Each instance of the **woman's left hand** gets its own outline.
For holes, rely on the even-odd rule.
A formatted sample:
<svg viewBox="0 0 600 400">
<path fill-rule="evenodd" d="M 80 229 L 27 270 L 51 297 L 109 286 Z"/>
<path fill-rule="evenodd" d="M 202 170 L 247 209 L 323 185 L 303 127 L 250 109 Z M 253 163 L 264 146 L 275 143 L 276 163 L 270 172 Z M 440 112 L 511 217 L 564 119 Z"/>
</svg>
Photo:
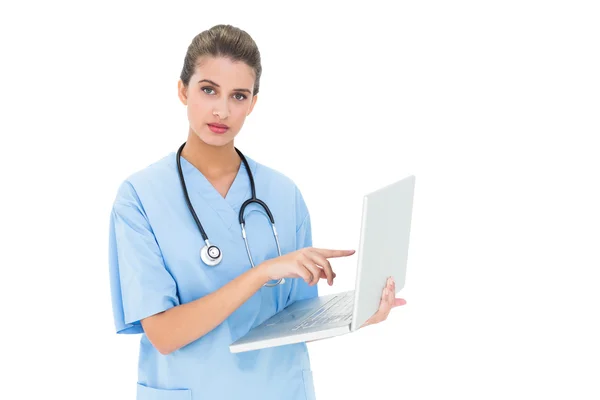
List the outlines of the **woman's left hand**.
<svg viewBox="0 0 600 400">
<path fill-rule="evenodd" d="M 395 283 L 392 277 L 389 277 L 386 282 L 386 286 L 383 291 L 381 300 L 380 305 L 378 311 L 361 326 L 361 328 L 366 327 L 364 326 L 375 324 L 386 320 L 391 310 L 396 307 L 406 304 L 406 300 L 399 298 L 395 297 L 396 290 L 395 289 Z"/>
</svg>

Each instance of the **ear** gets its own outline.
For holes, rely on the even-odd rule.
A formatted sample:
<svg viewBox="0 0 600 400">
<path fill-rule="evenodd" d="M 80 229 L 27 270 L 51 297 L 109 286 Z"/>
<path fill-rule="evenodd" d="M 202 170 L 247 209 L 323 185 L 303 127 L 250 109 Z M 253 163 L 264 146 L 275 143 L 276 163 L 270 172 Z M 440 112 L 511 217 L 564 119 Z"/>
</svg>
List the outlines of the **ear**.
<svg viewBox="0 0 600 400">
<path fill-rule="evenodd" d="M 187 105 L 187 89 L 184 85 L 181 79 L 179 79 L 178 82 L 178 96 L 183 105 Z"/>
<path fill-rule="evenodd" d="M 247 117 L 252 112 L 257 100 L 258 95 L 254 95 L 252 99 L 252 102 L 249 109 L 247 113 Z"/>
</svg>

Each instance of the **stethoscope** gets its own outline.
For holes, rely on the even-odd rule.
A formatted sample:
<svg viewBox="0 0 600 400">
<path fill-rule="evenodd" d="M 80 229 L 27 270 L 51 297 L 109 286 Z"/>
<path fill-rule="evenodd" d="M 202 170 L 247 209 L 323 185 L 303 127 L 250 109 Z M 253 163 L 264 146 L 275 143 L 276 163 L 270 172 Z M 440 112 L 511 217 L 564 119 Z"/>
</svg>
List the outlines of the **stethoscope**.
<svg viewBox="0 0 600 400">
<path fill-rule="evenodd" d="M 188 207 L 199 229 L 205 243 L 205 246 L 201 249 L 200 254 L 201 259 L 206 265 L 215 266 L 221 262 L 222 258 L 222 251 L 215 245 L 210 243 L 208 237 L 203 228 L 190 201 L 185 183 L 181 166 L 181 153 L 186 143 L 185 141 L 177 151 L 177 164 L 180 181 Z M 247 253 L 252 267 L 255 267 L 248 244 L 245 228 L 245 220 L 243 214 L 246 206 L 251 203 L 256 203 L 262 206 L 268 215 L 277 246 L 278 255 L 281 256 L 280 246 L 273 216 L 266 203 L 256 198 L 254 180 L 250 168 L 246 159 L 242 153 L 235 147 L 236 151 L 245 165 L 251 188 L 252 197 L 244 202 L 240 208 L 239 217 L 239 221 Z M 285 283 L 285 279 L 281 278 L 275 283 L 265 283 L 264 286 L 273 287 Z"/>
</svg>

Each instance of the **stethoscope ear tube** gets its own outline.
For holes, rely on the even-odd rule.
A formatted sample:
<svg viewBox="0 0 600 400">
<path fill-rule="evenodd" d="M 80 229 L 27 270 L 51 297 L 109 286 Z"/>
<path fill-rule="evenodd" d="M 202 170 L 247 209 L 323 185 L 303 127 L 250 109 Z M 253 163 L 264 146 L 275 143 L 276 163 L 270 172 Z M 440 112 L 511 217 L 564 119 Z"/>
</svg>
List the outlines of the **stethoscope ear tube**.
<svg viewBox="0 0 600 400">
<path fill-rule="evenodd" d="M 177 158 L 177 164 L 180 181 L 181 185 L 187 205 L 201 234 L 204 241 L 208 243 L 208 238 L 197 216 L 189 198 L 187 188 L 185 183 L 181 166 L 181 161 L 180 159 L 181 153 L 186 143 L 184 142 L 178 150 L 176 160 Z"/>
<path fill-rule="evenodd" d="M 245 224 L 244 213 L 246 206 L 247 206 L 252 203 L 256 203 L 262 206 L 266 212 L 270 221 L 273 226 L 274 224 L 274 219 L 272 214 L 266 203 L 256 198 L 250 198 L 252 199 L 247 199 L 242 205 L 240 209 L 239 216 L 239 221 L 240 225 L 244 225 Z"/>
</svg>

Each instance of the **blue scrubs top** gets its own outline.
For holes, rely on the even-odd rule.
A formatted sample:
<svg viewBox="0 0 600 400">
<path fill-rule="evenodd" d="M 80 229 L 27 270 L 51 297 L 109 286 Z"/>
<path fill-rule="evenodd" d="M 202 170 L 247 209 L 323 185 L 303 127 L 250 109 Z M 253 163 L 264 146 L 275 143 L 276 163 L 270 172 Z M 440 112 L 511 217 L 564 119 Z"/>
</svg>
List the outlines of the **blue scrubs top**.
<svg viewBox="0 0 600 400">
<path fill-rule="evenodd" d="M 138 367 L 137 400 L 274 399 L 304 400 L 315 398 L 309 357 L 305 343 L 282 346 L 241 353 L 231 353 L 228 346 L 251 329 L 296 300 L 318 296 L 317 286 L 310 287 L 300 278 L 286 279 L 286 283 L 275 287 L 263 287 L 222 323 L 201 338 L 167 355 L 162 355 L 154 348 L 143 331 L 140 320 L 178 305 L 193 301 L 217 290 L 228 282 L 251 268 L 237 217 L 242 203 L 252 195 L 244 162 L 224 199 L 207 179 L 190 163 L 182 157 L 181 164 L 190 200 L 211 242 L 219 246 L 223 254 L 222 262 L 216 267 L 206 266 L 199 257 L 204 242 L 185 201 L 177 172 L 176 153 L 172 153 L 149 166 L 130 175 L 119 187 L 111 212 L 109 236 L 109 266 L 113 313 L 116 332 L 120 334 L 141 334 Z M 312 245 L 310 217 L 302 195 L 292 180 L 246 156 L 255 181 L 257 197 L 267 203 L 273 215 L 283 254 Z M 267 215 L 261 207 L 253 203 L 246 207 L 245 217 L 248 242 L 255 265 L 277 256 L 277 247 Z"/>
</svg>

